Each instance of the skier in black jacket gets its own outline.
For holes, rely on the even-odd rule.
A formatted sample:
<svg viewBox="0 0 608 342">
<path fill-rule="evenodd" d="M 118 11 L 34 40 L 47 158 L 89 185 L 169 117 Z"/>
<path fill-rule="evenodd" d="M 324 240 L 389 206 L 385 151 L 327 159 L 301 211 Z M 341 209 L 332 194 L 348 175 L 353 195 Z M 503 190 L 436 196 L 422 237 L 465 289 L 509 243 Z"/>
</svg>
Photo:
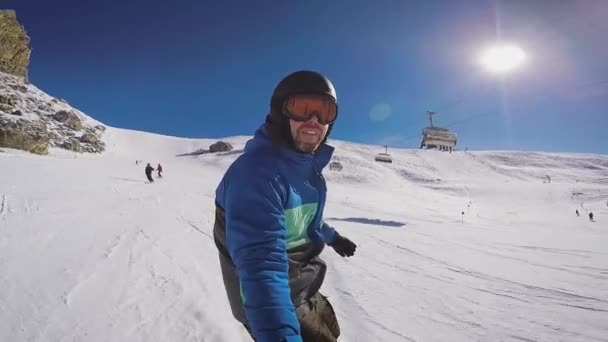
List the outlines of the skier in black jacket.
<svg viewBox="0 0 608 342">
<path fill-rule="evenodd" d="M 145 172 L 146 176 L 150 183 L 154 182 L 153 178 L 152 177 L 152 171 L 154 171 L 154 168 L 148 163 L 145 169 Z"/>
</svg>

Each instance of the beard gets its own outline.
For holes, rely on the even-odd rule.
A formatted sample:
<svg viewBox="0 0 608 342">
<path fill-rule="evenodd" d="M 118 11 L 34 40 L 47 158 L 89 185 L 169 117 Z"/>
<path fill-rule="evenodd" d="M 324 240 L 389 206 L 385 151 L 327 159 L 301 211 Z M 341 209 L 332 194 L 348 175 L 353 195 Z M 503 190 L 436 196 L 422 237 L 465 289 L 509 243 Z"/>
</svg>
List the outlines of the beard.
<svg viewBox="0 0 608 342">
<path fill-rule="evenodd" d="M 320 144 L 320 140 L 318 143 L 310 143 L 298 141 L 296 140 L 294 143 L 296 150 L 297 150 L 304 153 L 311 153 L 315 151 L 316 151 Z"/>
<path fill-rule="evenodd" d="M 297 131 L 295 136 L 293 140 L 294 140 L 294 145 L 297 150 L 304 153 L 311 153 L 317 150 L 324 138 L 325 132 L 319 131 L 317 135 L 311 135 L 304 133 L 304 130 L 311 129 L 307 127 L 302 127 Z"/>
</svg>

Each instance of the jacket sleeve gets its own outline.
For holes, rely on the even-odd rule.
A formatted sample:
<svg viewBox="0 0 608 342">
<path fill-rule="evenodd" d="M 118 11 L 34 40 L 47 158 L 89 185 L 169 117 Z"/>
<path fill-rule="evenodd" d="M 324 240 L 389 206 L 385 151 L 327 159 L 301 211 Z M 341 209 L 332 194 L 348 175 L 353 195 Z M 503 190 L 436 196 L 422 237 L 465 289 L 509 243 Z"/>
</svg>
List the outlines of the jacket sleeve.
<svg viewBox="0 0 608 342">
<path fill-rule="evenodd" d="M 335 241 L 336 235 L 337 234 L 334 228 L 330 226 L 322 220 L 321 230 L 323 238 L 325 243 L 329 245 L 331 244 Z"/>
<path fill-rule="evenodd" d="M 299 324 L 291 299 L 288 278 L 288 262 L 286 248 L 286 231 L 283 207 L 285 192 L 278 178 L 271 172 L 256 168 L 242 168 L 234 168 L 226 189 L 225 215 L 226 219 L 226 235 L 228 251 L 236 267 L 240 282 L 241 298 L 246 316 L 253 334 L 258 342 L 294 341 L 301 342 Z"/>
</svg>

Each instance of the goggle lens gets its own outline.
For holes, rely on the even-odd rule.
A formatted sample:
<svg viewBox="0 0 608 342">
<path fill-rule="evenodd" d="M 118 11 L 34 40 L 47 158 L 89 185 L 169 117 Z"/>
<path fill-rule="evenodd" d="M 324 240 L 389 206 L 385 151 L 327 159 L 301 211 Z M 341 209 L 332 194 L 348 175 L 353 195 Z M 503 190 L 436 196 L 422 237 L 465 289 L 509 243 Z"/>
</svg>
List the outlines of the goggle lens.
<svg viewBox="0 0 608 342">
<path fill-rule="evenodd" d="M 333 123 L 337 117 L 337 105 L 331 96 L 319 95 L 296 95 L 288 98 L 284 103 L 283 113 L 291 119 L 298 121 L 308 121 L 314 116 L 316 116 L 320 124 L 324 125 Z"/>
</svg>

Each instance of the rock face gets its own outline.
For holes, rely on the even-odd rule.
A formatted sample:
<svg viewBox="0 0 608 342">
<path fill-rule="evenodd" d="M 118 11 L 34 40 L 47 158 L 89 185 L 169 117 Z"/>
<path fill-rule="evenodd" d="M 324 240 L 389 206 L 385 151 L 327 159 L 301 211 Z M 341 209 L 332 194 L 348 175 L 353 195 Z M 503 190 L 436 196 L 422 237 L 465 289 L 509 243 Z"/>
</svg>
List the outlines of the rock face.
<svg viewBox="0 0 608 342">
<path fill-rule="evenodd" d="M 5 147 L 19 149 L 39 154 L 47 154 L 50 147 L 58 147 L 76 152 L 99 153 L 105 151 L 105 144 L 102 140 L 106 127 L 71 106 L 64 100 L 53 97 L 45 93 L 31 84 L 26 84 L 23 78 L 0 72 L 0 147 Z"/>
<path fill-rule="evenodd" d="M 98 132 L 93 129 L 88 128 L 86 133 L 80 136 L 79 140 L 83 145 L 82 151 L 85 152 L 94 153 L 101 152 L 105 150 L 105 143 L 101 140 Z"/>
<path fill-rule="evenodd" d="M 43 155 L 48 154 L 48 149 L 50 140 L 50 136 L 46 124 L 42 121 L 34 121 L 34 122 L 22 119 L 16 120 L 9 120 L 3 116 L 0 116 L 0 146 L 5 147 L 23 150 L 33 153 Z"/>
<path fill-rule="evenodd" d="M 82 152 L 80 142 L 76 139 L 70 139 L 65 141 L 59 146 L 64 149 L 69 150 L 76 152 Z"/>
<path fill-rule="evenodd" d="M 224 152 L 231 151 L 233 148 L 234 147 L 230 144 L 226 142 L 222 141 L 219 141 L 209 146 L 209 152 L 213 153 L 218 152 Z"/>
<path fill-rule="evenodd" d="M 0 72 L 22 77 L 27 83 L 29 59 L 30 61 L 31 50 L 29 46 L 30 40 L 23 26 L 18 23 L 15 11 L 9 10 L 0 10 Z"/>
<path fill-rule="evenodd" d="M 57 121 L 64 124 L 67 127 L 73 130 L 77 130 L 78 131 L 82 129 L 82 122 L 78 116 L 73 112 L 62 110 L 52 115 L 52 118 Z"/>
</svg>

